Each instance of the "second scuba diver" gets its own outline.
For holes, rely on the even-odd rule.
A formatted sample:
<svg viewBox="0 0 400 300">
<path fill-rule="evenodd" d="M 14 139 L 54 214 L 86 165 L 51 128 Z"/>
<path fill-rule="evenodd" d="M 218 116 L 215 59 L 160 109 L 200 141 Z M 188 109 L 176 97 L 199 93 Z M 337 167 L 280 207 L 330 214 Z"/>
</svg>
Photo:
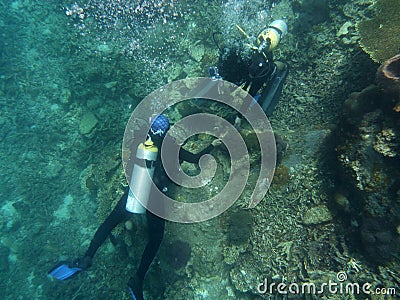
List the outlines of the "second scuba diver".
<svg viewBox="0 0 400 300">
<path fill-rule="evenodd" d="M 233 46 L 220 49 L 221 52 L 218 65 L 209 68 L 209 76 L 214 79 L 223 79 L 240 86 L 250 94 L 259 104 L 268 117 L 270 117 L 279 99 L 282 89 L 284 83 L 289 71 L 287 63 L 278 61 L 274 63 L 272 52 L 287 33 L 287 24 L 282 20 L 275 20 L 259 33 L 255 41 L 242 47 Z M 252 40 L 243 29 L 237 25 L 238 30 L 249 40 Z M 249 107 L 241 107 L 245 111 Z"/>
<path fill-rule="evenodd" d="M 64 280 L 69 278 L 81 271 L 85 270 L 91 266 L 93 258 L 97 250 L 110 235 L 113 228 L 132 217 L 136 213 L 146 213 L 148 232 L 148 241 L 141 258 L 140 264 L 136 272 L 128 281 L 128 289 L 132 299 L 137 300 L 143 299 L 143 282 L 146 274 L 158 250 L 164 235 L 165 220 L 146 210 L 134 196 L 132 198 L 132 191 L 139 191 L 143 186 L 138 185 L 142 180 L 140 173 L 136 172 L 136 176 L 132 174 L 131 184 L 126 189 L 124 194 L 110 214 L 97 230 L 85 254 L 81 257 L 72 261 L 61 261 L 48 272 L 54 279 Z M 138 170 L 143 169 L 146 173 L 150 161 L 154 163 L 154 173 L 153 180 L 155 184 L 160 191 L 165 191 L 170 182 L 157 155 L 157 150 L 160 146 L 170 126 L 168 119 L 165 115 L 158 115 L 151 120 L 152 124 L 149 132 L 147 140 L 139 145 L 137 157 L 141 159 L 135 163 L 134 172 L 137 163 Z M 197 163 L 202 155 L 210 152 L 213 148 L 221 143 L 217 138 L 211 144 L 199 153 L 194 154 L 180 147 L 179 157 L 180 161 L 186 161 L 190 163 Z M 151 201 L 151 190 L 142 192 L 149 195 L 149 201 Z"/>
</svg>

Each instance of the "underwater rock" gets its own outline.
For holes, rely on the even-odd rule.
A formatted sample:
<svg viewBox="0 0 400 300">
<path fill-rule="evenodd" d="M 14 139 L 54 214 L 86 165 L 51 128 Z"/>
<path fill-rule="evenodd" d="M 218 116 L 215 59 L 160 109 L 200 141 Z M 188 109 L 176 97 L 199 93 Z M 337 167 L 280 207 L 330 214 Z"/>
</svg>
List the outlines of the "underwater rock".
<svg viewBox="0 0 400 300">
<path fill-rule="evenodd" d="M 256 132 L 253 130 L 245 129 L 241 131 L 241 133 L 246 143 L 247 147 L 252 148 L 259 148 L 259 143 Z"/>
<path fill-rule="evenodd" d="M 178 240 L 176 240 L 166 245 L 166 255 L 165 260 L 169 265 L 175 269 L 179 269 L 184 267 L 187 263 L 189 260 L 191 256 L 191 248 L 189 244 L 185 242 Z"/>
<path fill-rule="evenodd" d="M 350 203 L 348 198 L 344 194 L 340 192 L 336 192 L 333 197 L 333 199 L 340 209 L 346 212 L 349 212 L 350 210 Z"/>
<path fill-rule="evenodd" d="M 256 150 L 260 150 L 259 140 L 257 136 L 257 132 L 254 131 L 254 130 L 244 129 L 240 131 L 240 133 L 243 137 L 248 148 Z M 289 146 L 286 140 L 280 135 L 276 133 L 274 133 L 275 140 L 276 146 L 276 151 L 277 159 L 276 157 L 277 164 L 279 164 L 284 156 L 289 147 Z M 262 135 L 262 132 L 258 133 Z"/>
<path fill-rule="evenodd" d="M 96 50 L 103 54 L 104 55 L 110 55 L 113 51 L 112 45 L 111 47 L 110 44 L 102 43 L 103 44 L 99 44 L 96 48 Z"/>
<path fill-rule="evenodd" d="M 346 122 L 352 125 L 357 125 L 366 113 L 376 110 L 379 106 L 379 102 L 381 101 L 381 97 L 382 91 L 375 85 L 370 85 L 362 90 L 361 92 L 355 92 L 350 94 L 349 98 L 345 100 L 343 107 L 343 117 Z"/>
<path fill-rule="evenodd" d="M 62 104 L 66 104 L 70 102 L 71 96 L 71 92 L 70 90 L 66 88 L 62 88 L 60 96 L 60 101 Z"/>
<path fill-rule="evenodd" d="M 348 34 L 349 30 L 348 29 L 353 26 L 352 22 L 348 21 L 346 22 L 341 26 L 336 35 L 338 37 L 340 37 Z"/>
<path fill-rule="evenodd" d="M 279 164 L 276 168 L 274 174 L 272 183 L 272 187 L 277 188 L 281 187 L 286 185 L 286 184 L 290 179 L 289 169 L 286 165 L 282 164 Z"/>
<path fill-rule="evenodd" d="M 101 97 L 95 96 L 94 97 L 90 97 L 86 102 L 86 105 L 89 110 L 96 110 L 103 106 L 103 99 L 102 101 Z"/>
<path fill-rule="evenodd" d="M 233 245 L 241 245 L 247 243 L 249 239 L 252 232 L 253 220 L 252 213 L 248 210 L 243 210 L 243 209 L 233 213 L 229 217 L 228 238 L 229 242 Z"/>
<path fill-rule="evenodd" d="M 302 219 L 303 223 L 307 225 L 316 225 L 321 224 L 332 221 L 332 216 L 328 208 L 324 205 L 318 205 L 320 206 L 313 207 L 306 211 Z"/>
<path fill-rule="evenodd" d="M 341 38 L 342 42 L 347 45 L 349 44 L 353 44 L 357 43 L 359 37 L 354 34 L 355 29 L 355 25 L 352 22 L 348 21 L 342 25 L 336 34 L 337 37 Z"/>
<path fill-rule="evenodd" d="M 98 121 L 96 117 L 93 113 L 89 112 L 90 113 L 86 113 L 82 118 L 79 125 L 79 130 L 81 134 L 85 135 L 90 133 L 94 128 L 97 125 Z"/>
<path fill-rule="evenodd" d="M 168 82 L 172 82 L 172 81 L 177 79 L 182 73 L 183 71 L 183 67 L 178 63 L 176 63 L 169 69 L 167 75 L 168 73 L 167 80 Z"/>
<path fill-rule="evenodd" d="M 51 159 L 53 160 L 50 160 L 45 168 L 45 172 L 44 176 L 48 179 L 53 179 L 57 177 L 60 173 L 62 169 L 63 171 L 64 166 L 61 162 L 55 159 Z"/>
<path fill-rule="evenodd" d="M 276 160 L 276 164 L 279 165 L 286 153 L 289 148 L 289 145 L 287 141 L 280 135 L 276 133 L 274 133 L 275 140 L 276 144 L 276 153 L 277 157 Z"/>
<path fill-rule="evenodd" d="M 94 179 L 94 168 L 93 164 L 90 164 L 82 171 L 79 177 L 82 190 L 89 193 L 92 189 L 93 190 L 97 189 Z"/>
<path fill-rule="evenodd" d="M 400 251 L 400 245 L 399 234 L 397 233 L 396 226 L 390 222 L 385 218 L 376 218 L 366 217 L 362 220 L 361 233 L 361 237 L 364 249 L 371 260 L 379 262 L 383 260 L 387 260 Z"/>
<path fill-rule="evenodd" d="M 292 4 L 293 11 L 299 13 L 299 16 L 294 25 L 296 32 L 305 34 L 309 32 L 313 26 L 324 22 L 329 20 L 329 6 L 327 0 L 304 0 L 302 1 L 293 1 Z"/>
<path fill-rule="evenodd" d="M 189 54 L 196 62 L 200 62 L 201 61 L 203 57 L 205 52 L 205 48 L 203 44 L 199 41 L 198 41 L 189 47 Z"/>
<path fill-rule="evenodd" d="M 106 89 L 112 89 L 116 88 L 117 84 L 118 86 L 118 81 L 111 81 L 104 84 L 104 85 Z"/>
</svg>

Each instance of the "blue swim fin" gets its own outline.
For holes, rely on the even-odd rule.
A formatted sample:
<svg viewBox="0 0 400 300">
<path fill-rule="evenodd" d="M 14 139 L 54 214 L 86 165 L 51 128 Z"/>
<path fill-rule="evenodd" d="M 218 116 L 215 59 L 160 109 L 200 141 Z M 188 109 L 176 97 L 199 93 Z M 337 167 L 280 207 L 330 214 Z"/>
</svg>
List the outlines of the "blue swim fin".
<svg viewBox="0 0 400 300">
<path fill-rule="evenodd" d="M 141 300 L 145 299 L 143 297 L 142 282 L 138 277 L 136 274 L 134 277 L 130 278 L 129 282 L 128 283 L 128 289 L 132 300 Z"/>
<path fill-rule="evenodd" d="M 60 262 L 52 269 L 47 273 L 56 279 L 60 280 L 64 280 L 69 278 L 81 271 L 82 271 L 82 268 L 76 267 L 69 267 L 73 264 L 66 262 Z"/>
<path fill-rule="evenodd" d="M 132 297 L 132 300 L 138 300 L 138 299 L 135 295 L 135 294 L 131 288 L 129 286 L 128 288 L 129 292 L 131 297 Z"/>
</svg>

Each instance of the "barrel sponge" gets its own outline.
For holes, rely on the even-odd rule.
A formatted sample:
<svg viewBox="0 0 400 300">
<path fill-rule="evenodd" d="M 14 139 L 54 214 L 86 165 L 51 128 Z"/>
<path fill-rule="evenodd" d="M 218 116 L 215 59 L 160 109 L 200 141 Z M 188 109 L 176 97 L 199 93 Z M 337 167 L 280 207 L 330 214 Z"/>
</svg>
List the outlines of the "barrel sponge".
<svg viewBox="0 0 400 300">
<path fill-rule="evenodd" d="M 381 63 L 399 53 L 400 43 L 400 36 L 399 32 L 400 24 L 400 0 L 378 0 L 374 7 L 374 13 L 372 18 L 363 20 L 358 23 L 357 26 L 359 32 L 360 38 L 359 42 L 362 49 L 375 61 Z"/>
<path fill-rule="evenodd" d="M 378 85 L 385 90 L 385 92 L 390 94 L 396 97 L 396 100 L 400 100 L 400 54 L 387 60 L 379 67 L 377 72 L 376 79 Z"/>
</svg>

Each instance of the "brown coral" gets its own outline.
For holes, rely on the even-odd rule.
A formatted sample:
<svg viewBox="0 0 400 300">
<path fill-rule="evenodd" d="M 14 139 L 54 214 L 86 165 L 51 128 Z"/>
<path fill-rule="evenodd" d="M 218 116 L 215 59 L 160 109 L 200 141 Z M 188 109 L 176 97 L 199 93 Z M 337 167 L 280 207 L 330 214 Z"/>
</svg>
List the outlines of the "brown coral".
<svg viewBox="0 0 400 300">
<path fill-rule="evenodd" d="M 399 54 L 386 61 L 383 65 L 382 72 L 386 77 L 396 81 L 399 81 L 400 77 L 400 54 Z"/>
<path fill-rule="evenodd" d="M 395 112 L 400 112 L 400 53 L 386 61 L 378 68 L 376 76 L 376 80 L 379 87 L 383 89 L 385 93 L 389 95 L 391 100 L 391 109 Z"/>
<path fill-rule="evenodd" d="M 398 98 L 400 94 L 400 54 L 391 58 L 386 61 L 378 68 L 376 77 L 378 85 L 382 88 L 388 93 Z"/>
<path fill-rule="evenodd" d="M 373 147 L 376 151 L 384 156 L 389 157 L 394 157 L 398 155 L 397 150 L 398 147 L 396 134 L 394 130 L 390 128 L 386 128 L 388 129 L 383 129 L 382 131 L 377 133 L 375 137 L 375 141 L 373 145 Z"/>
<path fill-rule="evenodd" d="M 400 25 L 400 14 L 398 13 L 400 8 L 400 1 L 396 0 L 377 0 L 373 6 L 374 12 L 371 19 L 365 19 L 359 22 L 357 26 L 360 36 L 359 42 L 361 47 L 366 53 L 370 55 L 373 60 L 380 63 L 388 59 L 398 53 L 398 47 L 400 40 L 400 36 L 398 33 L 398 29 Z"/>
</svg>

